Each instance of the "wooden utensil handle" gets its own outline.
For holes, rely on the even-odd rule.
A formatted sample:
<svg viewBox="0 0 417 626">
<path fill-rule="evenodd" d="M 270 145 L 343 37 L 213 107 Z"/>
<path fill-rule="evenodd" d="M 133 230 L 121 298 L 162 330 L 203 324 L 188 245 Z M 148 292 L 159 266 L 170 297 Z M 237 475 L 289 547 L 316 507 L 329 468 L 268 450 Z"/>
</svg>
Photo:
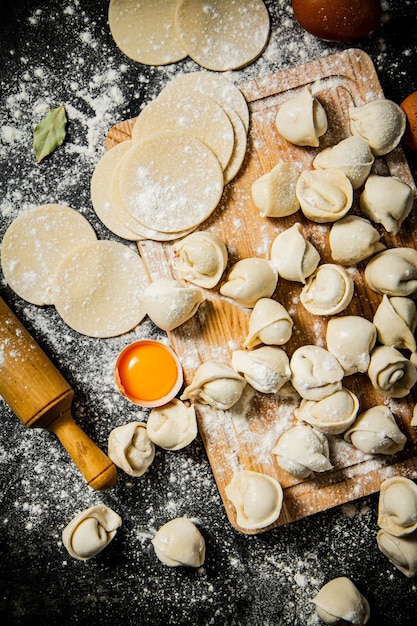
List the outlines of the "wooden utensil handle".
<svg viewBox="0 0 417 626">
<path fill-rule="evenodd" d="M 71 407 L 74 393 L 71 387 L 1 297 L 0 300 L 0 395 L 27 428 L 45 428 L 55 433 L 91 487 L 101 490 L 110 488 L 117 481 L 117 469 L 108 457 L 73 420 L 71 414 Z"/>
</svg>

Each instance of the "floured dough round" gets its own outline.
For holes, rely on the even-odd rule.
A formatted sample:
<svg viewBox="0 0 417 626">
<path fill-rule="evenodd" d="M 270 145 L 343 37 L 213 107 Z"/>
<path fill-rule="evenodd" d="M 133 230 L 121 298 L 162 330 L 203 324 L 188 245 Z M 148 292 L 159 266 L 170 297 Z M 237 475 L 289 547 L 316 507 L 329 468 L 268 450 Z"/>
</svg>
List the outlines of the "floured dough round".
<svg viewBox="0 0 417 626">
<path fill-rule="evenodd" d="M 129 240 L 137 240 L 141 238 L 136 229 L 136 222 L 127 214 L 123 215 L 122 210 L 114 192 L 115 181 L 113 177 L 117 176 L 118 166 L 123 157 L 131 147 L 131 141 L 123 141 L 104 153 L 94 170 L 91 180 L 90 188 L 93 207 L 98 217 L 109 230 L 120 237 Z M 134 228 L 129 227 L 129 222 L 132 227 Z"/>
<path fill-rule="evenodd" d="M 118 242 L 106 241 L 97 241 L 91 244 L 82 246 L 67 255 L 58 268 L 53 287 L 54 295 L 54 303 L 63 320 L 76 331 L 92 337 L 110 337 L 120 335 L 134 328 L 145 317 L 145 310 L 142 301 L 142 295 L 147 284 L 147 276 L 141 257 L 130 248 Z"/>
<path fill-rule="evenodd" d="M 253 61 L 263 52 L 268 40 L 270 29 L 269 15 L 263 0 L 253 0 L 249 3 L 245 0 L 211 0 L 208 4 L 199 0 L 178 0 L 175 18 L 175 27 L 181 43 L 192 59 L 204 68 L 219 71 L 238 69 L 245 66 Z"/>
<path fill-rule="evenodd" d="M 38 305 L 48 305 L 54 303 L 53 284 L 58 264 L 69 254 L 81 245 L 95 242 L 97 238 L 93 229 L 87 220 L 77 211 L 69 207 L 56 204 L 46 204 L 25 210 L 11 223 L 5 233 L 1 248 L 1 265 L 6 282 L 17 295 L 30 303 Z"/>
<path fill-rule="evenodd" d="M 126 55 L 134 60 L 147 65 L 163 65 L 176 62 L 188 56 L 176 34 L 174 26 L 175 9 L 177 4 L 177 0 L 148 0 L 141 2 L 134 0 L 110 0 L 108 16 L 110 30 L 116 44 Z"/>
<path fill-rule="evenodd" d="M 212 151 L 196 137 L 188 133 L 173 132 L 166 131 L 154 135 L 144 142 L 136 143 L 122 160 L 119 181 L 121 198 L 127 211 L 136 219 L 148 228 L 165 232 L 180 232 L 196 226 L 205 220 L 215 209 L 221 197 L 223 189 L 223 172 L 218 160 Z M 199 172 L 205 172 L 202 177 Z"/>
<path fill-rule="evenodd" d="M 225 170 L 232 156 L 234 145 L 234 130 L 230 119 L 222 107 L 217 104 L 215 100 L 210 97 L 198 93 L 191 94 L 187 93 L 178 98 L 158 98 L 148 103 L 136 119 L 132 132 L 132 141 L 138 141 L 142 142 L 149 139 L 153 135 L 162 131 L 174 131 L 191 133 L 207 146 L 217 157 L 223 170 Z M 178 145 L 178 152 L 180 157 L 181 145 Z"/>
</svg>

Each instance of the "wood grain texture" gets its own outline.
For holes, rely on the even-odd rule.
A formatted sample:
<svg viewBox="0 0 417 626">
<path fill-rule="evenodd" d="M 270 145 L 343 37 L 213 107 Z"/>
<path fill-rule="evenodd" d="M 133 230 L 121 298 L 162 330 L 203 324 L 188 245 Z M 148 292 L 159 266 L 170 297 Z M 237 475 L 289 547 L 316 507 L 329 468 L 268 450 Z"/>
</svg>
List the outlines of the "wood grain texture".
<svg viewBox="0 0 417 626">
<path fill-rule="evenodd" d="M 347 112 L 351 104 L 358 106 L 384 96 L 371 59 L 360 50 L 352 49 L 247 83 L 241 86 L 250 108 L 250 128 L 247 155 L 239 175 L 225 187 L 222 199 L 215 212 L 200 228 L 216 232 L 225 241 L 229 254 L 229 267 L 239 259 L 253 256 L 268 258 L 273 238 L 297 221 L 301 223 L 305 234 L 320 252 L 322 263 L 331 261 L 328 239 L 329 225 L 321 225 L 308 221 L 300 212 L 287 218 L 271 219 L 261 218 L 251 199 L 251 184 L 276 164 L 279 159 L 296 161 L 303 168 L 309 168 L 318 150 L 334 144 L 349 135 Z M 365 456 L 340 437 L 329 437 L 333 470 L 303 480 L 297 479 L 280 469 L 271 451 L 280 435 L 293 421 L 294 402 L 248 390 L 242 400 L 229 411 L 224 413 L 203 405 L 196 405 L 200 432 L 230 522 L 238 530 L 251 534 L 266 530 L 248 531 L 237 526 L 235 511 L 225 494 L 225 488 L 237 469 L 248 469 L 266 473 L 278 479 L 284 488 L 284 503 L 281 515 L 273 527 L 282 525 L 379 490 L 381 480 L 394 473 L 409 476 L 417 470 L 417 434 L 410 425 L 415 398 L 412 394 L 402 400 L 392 400 L 388 403 L 408 441 L 404 451 L 394 456 Z M 206 301 L 191 320 L 168 335 L 183 365 L 186 385 L 190 382 L 198 365 L 211 358 L 230 364 L 232 350 L 240 349 L 247 334 L 250 311 L 222 297 L 217 289 L 205 291 Z M 329 125 L 319 149 L 299 147 L 290 144 L 278 134 L 274 122 L 279 105 L 305 86 L 310 85 L 327 112 Z M 289 356 L 302 344 L 325 345 L 326 318 L 313 316 L 298 302 L 302 285 L 280 279 L 274 297 L 287 308 L 294 320 L 294 335 L 285 347 Z M 137 243 L 151 280 L 166 276 L 176 277 L 171 244 L 145 240 Z M 381 298 L 367 287 L 363 279 L 364 262 L 354 269 L 355 298 L 343 314 L 363 315 L 371 321 Z M 378 173 L 398 176 L 415 190 L 414 182 L 401 147 L 384 157 L 377 158 L 374 168 Z M 344 378 L 344 385 L 358 395 L 361 411 L 373 405 L 387 403 L 373 388 L 366 375 L 355 375 Z M 414 209 L 396 237 L 378 227 L 386 247 L 405 246 L 416 248 Z M 106 142 L 107 149 L 129 137 L 135 120 L 127 120 L 110 129 Z M 359 214 L 359 189 L 356 193 L 352 213 Z"/>
</svg>

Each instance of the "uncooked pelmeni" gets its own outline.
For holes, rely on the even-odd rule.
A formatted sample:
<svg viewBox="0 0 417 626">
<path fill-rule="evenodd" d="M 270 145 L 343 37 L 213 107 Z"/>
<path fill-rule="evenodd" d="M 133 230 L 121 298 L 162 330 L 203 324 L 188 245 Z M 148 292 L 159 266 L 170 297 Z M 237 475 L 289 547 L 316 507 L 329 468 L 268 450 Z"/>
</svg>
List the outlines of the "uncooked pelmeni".
<svg viewBox="0 0 417 626">
<path fill-rule="evenodd" d="M 367 372 L 371 358 L 371 352 L 375 345 L 377 337 L 377 332 L 374 324 L 365 318 L 358 315 L 345 315 L 340 317 L 333 317 L 328 321 L 326 331 L 326 340 L 327 348 L 336 358 L 342 366 L 346 376 L 360 372 Z"/>
<path fill-rule="evenodd" d="M 249 530 L 264 528 L 272 524 L 278 519 L 281 512 L 283 501 L 283 491 L 279 482 L 271 476 L 256 471 L 240 470 L 234 474 L 232 479 L 225 489 L 226 494 L 229 499 L 235 508 L 237 524 L 242 528 Z"/>
<path fill-rule="evenodd" d="M 87 560 L 95 556 L 105 548 L 115 536 L 118 528 L 123 524 L 120 516 L 107 506 L 103 505 L 96 505 L 80 512 L 74 517 L 64 529 L 62 533 L 62 538 L 63 544 L 73 558 L 80 560 Z"/>
<path fill-rule="evenodd" d="M 360 206 L 362 211 L 368 218 L 374 222 L 382 224 L 386 231 L 392 234 L 398 233 L 404 220 L 408 217 L 412 208 L 414 199 L 411 187 L 406 183 L 398 178 L 391 176 L 380 176 L 373 173 L 367 180 L 360 198 Z"/>
<path fill-rule="evenodd" d="M 329 319 L 326 330 L 326 342 L 327 348 L 337 359 L 344 371 L 345 375 L 350 375 L 360 372 L 364 373 L 368 370 L 371 352 L 375 345 L 377 338 L 377 331 L 375 325 L 364 317 L 358 316 L 346 315 Z"/>
<path fill-rule="evenodd" d="M 174 265 L 179 278 L 183 279 L 205 288 L 214 288 L 220 280 L 227 264 L 228 255 L 226 246 L 222 239 L 215 234 L 208 231 L 196 231 L 179 241 L 173 246 L 174 260 Z"/>
<path fill-rule="evenodd" d="M 291 381 L 294 387 L 301 397 L 310 400 L 320 400 L 334 392 L 342 388 L 342 381 L 344 374 L 343 368 L 332 354 L 324 348 L 314 345 L 304 345 L 295 350 L 290 360 L 290 366 L 292 373 L 292 377 Z"/>
<path fill-rule="evenodd" d="M 183 286 L 180 282 L 170 278 L 161 278 L 154 281 L 145 288 L 143 295 L 143 304 L 147 314 L 154 323 L 160 328 L 166 331 L 170 331 L 188 321 L 197 311 L 200 305 L 204 300 L 204 296 L 199 288 L 191 286 Z"/>
<path fill-rule="evenodd" d="M 147 470 L 153 461 L 155 456 L 155 447 L 148 434 L 146 424 L 141 422 L 131 422 L 115 428 L 111 431 L 108 440 L 108 455 L 114 464 L 131 476 L 138 477 L 143 475 Z"/>
<path fill-rule="evenodd" d="M 293 328 L 293 320 L 284 306 L 277 301 L 270 298 L 261 298 L 256 303 L 250 315 L 248 333 L 243 345 L 246 348 L 252 348 L 263 343 L 267 345 L 282 345 L 288 342 L 291 337 Z"/>
<path fill-rule="evenodd" d="M 341 312 L 347 308 L 353 298 L 354 290 L 354 285 L 352 277 L 345 268 L 337 264 L 327 263 L 319 266 L 312 275 L 307 278 L 307 281 L 300 294 L 300 300 L 304 307 L 311 313 L 318 315 L 334 315 Z"/>
<path fill-rule="evenodd" d="M 380 240 L 380 234 L 370 221 L 364 218 L 353 215 L 347 215 L 332 225 L 329 234 L 329 241 L 332 258 L 335 262 L 347 266 L 352 266 L 364 260 L 385 249 L 385 245 Z"/>
<path fill-rule="evenodd" d="M 275 121 L 276 127 L 279 133 L 290 142 L 296 145 L 318 147 L 319 145 L 319 138 L 325 134 L 327 130 L 327 116 L 324 108 L 317 98 L 312 93 L 311 89 L 308 85 L 301 92 L 284 102 L 280 107 L 277 113 Z"/>
<path fill-rule="evenodd" d="M 268 298 L 274 293 L 278 280 L 278 276 L 276 271 L 271 263 L 265 259 L 252 257 L 237 261 L 231 268 L 227 275 L 226 280 L 220 287 L 221 294 L 234 300 L 238 303 L 249 308 L 253 308 L 258 300 L 262 298 Z"/>
<path fill-rule="evenodd" d="M 217 71 L 227 71 L 242 68 L 256 59 L 263 51 L 268 41 L 270 29 L 270 22 L 268 10 L 262 0 L 253 0 L 248 4 L 246 0 L 211 0 L 207 3 L 196 0 L 178 0 L 175 15 L 175 29 L 180 41 L 192 59 L 201 66 L 207 69 Z"/>
<path fill-rule="evenodd" d="M 394 416 L 388 407 L 382 405 L 378 405 L 370 408 L 359 414 L 352 426 L 344 433 L 344 439 L 352 444 L 358 449 L 366 454 L 382 454 L 391 455 L 403 450 L 407 440 L 406 436 L 402 433 L 397 424 Z"/>
<path fill-rule="evenodd" d="M 198 431 L 197 426 L 196 415 L 194 407 L 185 405 L 181 400 L 175 398 L 168 403 L 160 407 L 155 407 L 150 411 L 147 422 L 147 429 L 148 435 L 152 442 L 164 449 L 171 450 L 178 450 L 183 448 L 190 444 L 196 437 Z"/>
<path fill-rule="evenodd" d="M 332 469 L 332 465 L 329 458 L 329 447 L 326 435 L 306 424 L 299 424 L 288 429 L 279 439 L 271 453 L 277 456 L 277 461 L 280 467 L 292 475 L 298 478 L 306 478 L 314 472 L 323 472 Z"/>
<path fill-rule="evenodd" d="M 215 360 L 208 360 L 198 367 L 190 384 L 185 388 L 180 400 L 192 400 L 206 404 L 221 410 L 226 410 L 230 408 L 239 401 L 247 381 L 235 371 L 232 367 Z"/>
<path fill-rule="evenodd" d="M 398 350 L 390 346 L 377 346 L 372 352 L 368 372 L 369 377 L 373 386 L 378 393 L 385 397 L 394 398 L 404 398 L 410 391 L 417 380 L 417 368 Z"/>
<path fill-rule="evenodd" d="M 62 260 L 81 245 L 95 242 L 97 238 L 95 233 L 89 222 L 77 211 L 69 207 L 56 204 L 46 204 L 27 209 L 21 213 L 9 226 L 4 235 L 1 247 L 1 265 L 6 283 L 17 295 L 30 303 L 43 306 L 53 304 L 54 300 L 53 284 L 57 267 Z"/>
<path fill-rule="evenodd" d="M 343 433 L 352 425 L 356 418 L 359 408 L 359 401 L 356 395 L 345 387 L 336 391 L 319 401 L 302 399 L 301 404 L 293 411 L 298 420 L 303 421 L 308 423 L 316 429 L 328 435 L 337 435 Z"/>
<path fill-rule="evenodd" d="M 117 242 L 101 240 L 75 249 L 59 264 L 53 284 L 54 300 L 55 307 L 62 318 L 71 328 L 84 335 L 103 338 L 120 335 L 131 330 L 141 322 L 146 313 L 143 300 L 143 295 L 148 283 L 146 271 L 140 256 L 132 249 L 125 245 Z"/>
<path fill-rule="evenodd" d="M 232 366 L 256 390 L 263 393 L 276 393 L 291 379 L 291 371 L 289 365 L 289 359 L 285 351 L 281 348 L 274 346 L 264 346 L 251 350 L 237 350 L 232 353 Z"/>
<path fill-rule="evenodd" d="M 148 65 L 164 65 L 176 62 L 184 58 L 187 54 L 175 32 L 174 22 L 177 0 L 148 0 L 144 2 L 137 2 L 137 0 L 111 0 L 109 5 L 108 20 L 111 33 L 116 44 L 124 54 L 135 61 Z"/>
<path fill-rule="evenodd" d="M 399 247 L 397 248 L 390 248 L 379 253 L 368 262 L 364 273 L 365 279 L 369 287 L 374 291 L 381 294 L 386 294 L 390 296 L 413 296 L 417 291 L 417 250 L 406 247 Z"/>
<path fill-rule="evenodd" d="M 296 195 L 296 185 L 299 175 L 298 167 L 293 162 L 287 162 L 280 160 L 273 169 L 264 174 L 254 181 L 251 188 L 251 193 L 254 203 L 259 210 L 261 217 L 283 217 L 291 215 L 299 211 L 300 205 Z"/>
<path fill-rule="evenodd" d="M 345 216 L 352 206 L 353 198 L 353 188 L 351 183 L 345 174 L 338 170 L 320 170 L 304 170 L 298 179 L 296 187 L 296 194 L 302 211 L 305 216 L 315 222 L 320 223 L 330 223 L 338 220 Z"/>
<path fill-rule="evenodd" d="M 121 200 L 127 212 L 141 224 L 150 229 L 166 232 L 178 233 L 197 226 L 210 216 L 218 204 L 224 188 L 223 171 L 218 159 L 212 150 L 196 136 L 190 132 L 175 130 L 167 130 L 153 133 L 145 141 L 134 141 L 132 146 L 120 163 L 119 180 L 119 189 Z M 197 172 L 204 172 L 204 176 L 199 176 Z"/>
<path fill-rule="evenodd" d="M 377 544 L 379 549 L 399 571 L 409 578 L 415 578 L 417 575 L 417 531 L 408 536 L 396 537 L 384 529 L 380 529 L 377 535 Z"/>
<path fill-rule="evenodd" d="M 270 254 L 271 262 L 276 266 L 279 276 L 290 281 L 305 283 L 307 278 L 315 271 L 320 261 L 320 255 L 316 248 L 305 238 L 301 224 L 298 222 L 291 227 L 280 233 L 273 241 Z"/>
<path fill-rule="evenodd" d="M 414 481 L 404 476 L 394 476 L 385 480 L 381 483 L 380 490 L 378 508 L 378 525 L 391 534 L 398 537 L 408 535 L 417 530 L 417 486 Z"/>
<path fill-rule="evenodd" d="M 415 404 L 413 408 L 412 418 L 410 424 L 411 426 L 416 427 L 417 427 L 417 404 Z"/>
<path fill-rule="evenodd" d="M 349 109 L 349 114 L 350 128 L 353 135 L 362 137 L 369 145 L 374 155 L 379 156 L 387 154 L 395 148 L 399 143 L 404 133 L 406 126 L 406 115 L 399 105 L 387 99 L 378 99 L 359 107 L 351 106 Z"/>
<path fill-rule="evenodd" d="M 334 625 L 338 624 L 360 626 L 367 624 L 370 616 L 370 609 L 368 600 L 362 595 L 352 581 L 344 575 L 333 579 L 321 587 L 318 593 L 312 600 L 316 607 L 316 611 L 322 621 L 328 624 Z"/>
<path fill-rule="evenodd" d="M 370 173 L 375 158 L 367 142 L 360 137 L 352 136 L 341 141 L 336 145 L 326 148 L 320 152 L 313 161 L 313 168 L 330 169 L 334 169 L 342 171 L 348 178 L 352 184 L 353 189 L 358 189 L 366 180 Z"/>
<path fill-rule="evenodd" d="M 189 519 L 185 517 L 179 517 L 171 520 L 159 528 L 159 529 L 151 541 L 157 557 L 164 564 L 171 567 L 176 567 L 185 566 L 198 568 L 204 564 L 205 556 L 205 540 L 195 524 Z"/>
<path fill-rule="evenodd" d="M 378 341 L 382 344 L 394 347 L 400 349 L 406 349 L 412 352 L 416 352 L 416 342 L 414 334 L 417 324 L 417 312 L 414 300 L 404 297 L 394 296 L 390 298 L 386 295 L 384 295 L 374 315 L 373 322 L 377 330 L 378 336 Z"/>
</svg>

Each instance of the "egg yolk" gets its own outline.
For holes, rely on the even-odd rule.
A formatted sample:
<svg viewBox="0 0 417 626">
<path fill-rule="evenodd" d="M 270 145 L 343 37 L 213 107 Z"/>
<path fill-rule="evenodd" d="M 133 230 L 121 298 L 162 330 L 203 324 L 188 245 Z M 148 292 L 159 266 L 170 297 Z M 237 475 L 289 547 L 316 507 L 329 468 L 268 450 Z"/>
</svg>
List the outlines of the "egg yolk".
<svg viewBox="0 0 417 626">
<path fill-rule="evenodd" d="M 121 356 L 117 366 L 117 374 L 126 396 L 135 401 L 151 402 L 162 398 L 169 394 L 178 380 L 178 366 L 175 359 L 171 353 L 164 345 L 149 341 L 131 345 Z"/>
</svg>

